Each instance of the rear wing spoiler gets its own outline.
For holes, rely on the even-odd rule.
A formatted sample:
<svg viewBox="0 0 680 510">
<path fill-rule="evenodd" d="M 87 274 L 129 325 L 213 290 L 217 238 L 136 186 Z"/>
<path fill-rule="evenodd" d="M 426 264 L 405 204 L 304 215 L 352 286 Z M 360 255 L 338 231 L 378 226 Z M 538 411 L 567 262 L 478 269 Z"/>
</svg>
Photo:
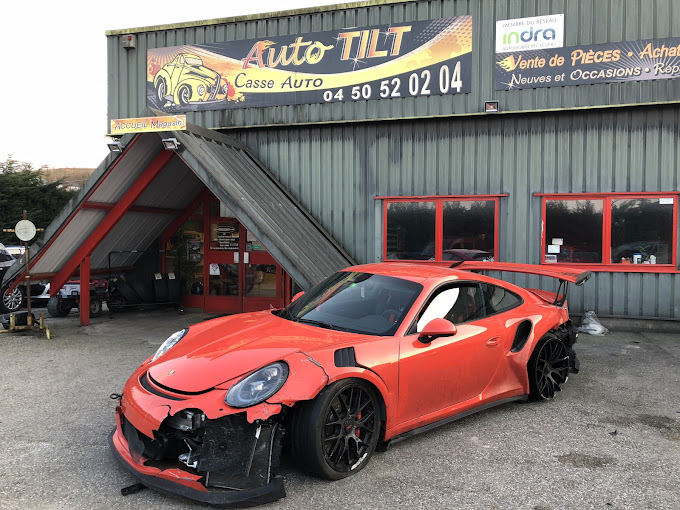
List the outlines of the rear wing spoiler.
<svg viewBox="0 0 680 510">
<path fill-rule="evenodd" d="M 458 270 L 479 271 L 496 271 L 521 273 L 552 277 L 562 281 L 570 282 L 578 286 L 583 285 L 592 275 L 591 271 L 582 271 L 576 268 L 560 267 L 555 269 L 539 265 L 496 262 L 474 261 L 463 261 L 462 263 L 450 266 Z"/>
</svg>

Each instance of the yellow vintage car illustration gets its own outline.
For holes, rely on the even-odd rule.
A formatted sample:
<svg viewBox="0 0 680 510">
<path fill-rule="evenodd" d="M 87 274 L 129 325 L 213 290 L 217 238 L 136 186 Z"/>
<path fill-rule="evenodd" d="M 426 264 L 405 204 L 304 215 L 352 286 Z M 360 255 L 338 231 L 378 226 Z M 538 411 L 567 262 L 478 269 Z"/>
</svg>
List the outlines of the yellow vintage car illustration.
<svg viewBox="0 0 680 510">
<path fill-rule="evenodd" d="M 162 67 L 154 77 L 154 86 L 159 104 L 167 106 L 171 104 L 184 106 L 194 103 L 223 99 L 228 91 L 228 87 L 226 83 L 220 88 L 221 76 L 213 70 L 204 66 L 201 58 L 193 54 L 183 53 L 176 56 L 173 61 Z"/>
</svg>

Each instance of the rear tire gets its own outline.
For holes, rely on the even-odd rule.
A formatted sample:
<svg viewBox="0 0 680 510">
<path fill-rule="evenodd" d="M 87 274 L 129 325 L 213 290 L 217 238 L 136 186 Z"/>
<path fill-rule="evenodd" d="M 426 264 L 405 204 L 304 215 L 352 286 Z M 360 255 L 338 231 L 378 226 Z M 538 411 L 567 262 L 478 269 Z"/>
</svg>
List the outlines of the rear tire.
<svg viewBox="0 0 680 510">
<path fill-rule="evenodd" d="M 553 334 L 549 333 L 540 340 L 534 349 L 527 367 L 530 386 L 530 398 L 537 400 L 548 400 L 553 398 L 557 392 L 561 391 L 561 385 L 567 381 L 569 372 L 569 351 L 566 345 Z"/>
<path fill-rule="evenodd" d="M 334 480 L 342 479 L 359 471 L 367 464 L 378 443 L 381 427 L 381 411 L 379 395 L 375 388 L 366 382 L 358 379 L 345 379 L 326 387 L 314 400 L 301 402 L 296 405 L 291 431 L 291 445 L 294 457 L 303 469 L 314 475 L 324 478 Z"/>
<path fill-rule="evenodd" d="M 66 317 L 71 311 L 72 307 L 68 305 L 65 301 L 58 297 L 51 297 L 47 303 L 47 310 L 51 317 Z"/>
<path fill-rule="evenodd" d="M 98 298 L 92 298 L 90 301 L 90 317 L 92 318 L 96 318 L 101 316 L 102 312 L 102 301 Z"/>
</svg>

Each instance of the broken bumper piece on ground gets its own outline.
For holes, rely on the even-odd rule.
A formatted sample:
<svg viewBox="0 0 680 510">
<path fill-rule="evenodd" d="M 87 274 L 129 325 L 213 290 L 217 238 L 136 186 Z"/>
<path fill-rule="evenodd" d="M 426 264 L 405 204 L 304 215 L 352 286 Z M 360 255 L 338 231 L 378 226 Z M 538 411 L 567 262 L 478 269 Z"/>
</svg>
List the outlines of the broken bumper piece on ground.
<svg viewBox="0 0 680 510">
<path fill-rule="evenodd" d="M 168 418 L 153 438 L 146 437 L 135 429 L 119 409 L 117 413 L 117 425 L 110 437 L 111 448 L 118 460 L 146 486 L 163 493 L 175 495 L 220 508 L 253 506 L 270 502 L 286 497 L 283 478 L 272 474 L 272 465 L 276 466 L 279 459 L 282 430 L 277 423 L 262 422 L 252 424 L 247 422 L 245 415 L 234 415 L 207 421 L 202 413 L 184 412 Z"/>
</svg>

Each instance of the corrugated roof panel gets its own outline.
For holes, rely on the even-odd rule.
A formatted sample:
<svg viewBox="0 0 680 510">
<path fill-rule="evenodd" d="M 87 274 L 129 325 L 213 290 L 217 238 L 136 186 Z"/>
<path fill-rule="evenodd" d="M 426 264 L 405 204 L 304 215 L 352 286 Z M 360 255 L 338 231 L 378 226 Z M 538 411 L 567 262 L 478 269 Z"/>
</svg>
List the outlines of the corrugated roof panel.
<svg viewBox="0 0 680 510">
<path fill-rule="evenodd" d="M 194 173 L 180 158 L 173 158 L 135 202 L 135 206 L 152 207 L 171 209 L 182 209 L 188 205 L 204 186 L 200 180 Z"/>
<path fill-rule="evenodd" d="M 194 127 L 191 131 L 175 132 L 181 143 L 179 154 L 207 185 L 217 197 L 231 209 L 239 220 L 255 235 L 282 266 L 303 288 L 307 288 L 338 269 L 351 265 L 355 262 L 316 221 L 313 217 L 306 212 L 271 174 L 257 163 L 247 151 L 230 146 L 228 137 Z"/>
<path fill-rule="evenodd" d="M 148 249 L 152 244 L 170 224 L 176 218 L 170 215 L 128 212 L 124 216 L 97 247 L 91 257 L 91 268 L 107 268 L 109 263 L 109 252 L 125 252 L 135 250 L 139 253 L 116 254 L 111 260 L 112 267 L 125 267 L 132 266 L 142 254 L 141 252 Z"/>
<path fill-rule="evenodd" d="M 56 272 L 75 252 L 80 246 L 89 236 L 99 223 L 106 216 L 106 211 L 85 209 L 81 209 L 66 226 L 55 241 L 45 250 L 41 250 L 41 257 L 30 270 L 35 273 L 49 273 Z"/>
<path fill-rule="evenodd" d="M 121 156 L 106 178 L 96 189 L 89 200 L 94 202 L 109 203 L 117 202 L 159 153 L 162 149 L 162 145 L 157 135 L 137 137 L 124 152 L 124 157 Z"/>
</svg>

